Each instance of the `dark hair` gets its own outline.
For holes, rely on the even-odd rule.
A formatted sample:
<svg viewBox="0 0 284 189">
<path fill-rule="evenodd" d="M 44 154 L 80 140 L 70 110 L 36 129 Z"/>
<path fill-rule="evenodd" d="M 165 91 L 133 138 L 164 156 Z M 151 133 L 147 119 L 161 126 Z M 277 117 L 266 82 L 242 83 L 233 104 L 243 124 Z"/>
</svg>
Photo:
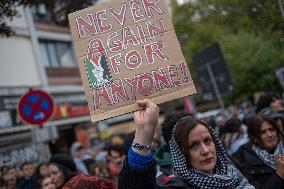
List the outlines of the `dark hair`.
<svg viewBox="0 0 284 189">
<path fill-rule="evenodd" d="M 5 174 L 9 168 L 9 166 L 2 166 L 0 169 L 0 171 L 1 175 Z"/>
<path fill-rule="evenodd" d="M 241 129 L 242 122 L 237 118 L 232 118 L 228 120 L 227 120 L 224 126 L 224 132 L 227 133 L 234 133 L 239 132 L 240 127 Z"/>
<path fill-rule="evenodd" d="M 76 172 L 77 170 L 76 165 L 74 161 L 70 155 L 66 154 L 56 154 L 52 156 L 49 161 L 49 164 L 54 164 L 58 165 L 62 167 L 64 167 L 68 170 L 72 172 Z"/>
<path fill-rule="evenodd" d="M 1 176 L 0 179 L 0 187 L 2 187 L 6 186 L 6 184 L 3 178 Z"/>
<path fill-rule="evenodd" d="M 84 149 L 85 148 L 81 145 L 82 146 L 78 146 L 76 149 L 76 153 L 77 152 L 80 150 Z"/>
<path fill-rule="evenodd" d="M 20 167 L 21 170 L 23 170 L 24 166 L 31 165 L 33 165 L 33 163 L 29 161 L 25 161 Z"/>
<path fill-rule="evenodd" d="M 162 135 L 166 143 L 169 144 L 169 142 L 171 138 L 173 128 L 177 121 L 184 117 L 191 115 L 191 114 L 183 112 L 179 113 L 174 113 L 166 115 L 164 120 L 162 124 Z"/>
<path fill-rule="evenodd" d="M 49 165 L 53 165 L 55 166 L 63 173 L 64 177 L 64 183 L 66 183 L 66 182 L 77 174 L 77 171 L 76 166 L 71 156 L 67 154 L 56 154 L 51 157 L 49 161 Z"/>
<path fill-rule="evenodd" d="M 49 165 L 53 165 L 57 167 L 62 173 L 64 176 L 64 181 L 63 185 L 69 180 L 78 174 L 76 173 L 78 172 L 74 172 L 69 169 L 66 167 L 59 164 L 53 163 L 49 163 Z"/>
<path fill-rule="evenodd" d="M 248 134 L 250 141 L 251 145 L 252 144 L 260 145 L 257 143 L 260 141 L 261 127 L 262 123 L 267 122 L 275 129 L 279 138 L 280 138 L 280 131 L 275 121 L 272 119 L 268 117 L 255 116 L 251 116 L 247 121 L 248 130 Z"/>
<path fill-rule="evenodd" d="M 41 189 L 42 187 L 42 185 L 43 181 L 47 178 L 51 178 L 48 176 L 43 176 L 45 177 L 41 177 L 36 180 L 36 185 L 33 185 L 33 188 L 40 188 Z"/>
<path fill-rule="evenodd" d="M 40 168 L 43 166 L 48 166 L 48 163 L 41 163 L 36 167 L 35 172 L 34 174 L 40 176 L 41 176 L 40 173 Z"/>
<path fill-rule="evenodd" d="M 6 172 L 8 172 L 13 169 L 16 170 L 16 168 L 14 167 L 8 167 Z"/>
<path fill-rule="evenodd" d="M 189 159 L 189 156 L 187 152 L 188 142 L 188 136 L 192 129 L 196 127 L 199 124 L 204 125 L 208 130 L 211 136 L 213 136 L 208 128 L 208 124 L 206 122 L 197 119 L 192 116 L 188 116 L 186 117 L 181 119 L 176 123 L 175 134 L 175 138 L 178 145 L 179 146 L 180 146 L 182 150 L 184 155 L 185 155 L 186 159 Z M 215 141 L 214 142 L 215 144 Z"/>
<path fill-rule="evenodd" d="M 41 175 L 40 174 L 40 170 L 41 166 L 46 165 L 44 166 L 48 166 L 48 164 L 46 163 L 40 163 L 36 168 L 34 173 L 32 177 L 32 182 L 34 187 L 35 185 L 35 188 L 41 187 L 41 181 L 42 181 L 44 177 Z"/>
<path fill-rule="evenodd" d="M 280 97 L 277 93 L 273 92 L 268 92 L 264 95 L 260 96 L 257 102 L 256 107 L 256 113 L 260 112 L 261 110 L 265 108 L 270 107 L 270 103 L 274 101 L 276 99 L 280 99 Z"/>
<path fill-rule="evenodd" d="M 111 151 L 115 151 L 119 153 L 119 155 L 124 155 L 124 150 L 122 145 L 109 145 L 107 149 L 108 155 L 110 156 L 111 155 Z"/>
<path fill-rule="evenodd" d="M 40 178 L 38 178 L 38 180 L 37 179 L 35 184 L 33 184 L 33 188 L 40 188 L 41 189 L 42 188 L 42 183 L 44 179 L 49 176 L 46 176 L 46 177 L 40 177 Z M 36 185 L 35 185 L 36 184 Z"/>
<path fill-rule="evenodd" d="M 111 171 L 108 165 L 106 164 L 108 163 L 98 162 L 100 163 L 96 163 L 92 165 L 91 164 L 90 172 L 91 174 L 89 175 L 92 175 L 103 178 L 109 179 L 113 179 L 112 176 Z M 107 171 L 105 173 L 101 171 L 103 170 Z M 98 169 L 99 173 L 97 171 Z"/>
</svg>

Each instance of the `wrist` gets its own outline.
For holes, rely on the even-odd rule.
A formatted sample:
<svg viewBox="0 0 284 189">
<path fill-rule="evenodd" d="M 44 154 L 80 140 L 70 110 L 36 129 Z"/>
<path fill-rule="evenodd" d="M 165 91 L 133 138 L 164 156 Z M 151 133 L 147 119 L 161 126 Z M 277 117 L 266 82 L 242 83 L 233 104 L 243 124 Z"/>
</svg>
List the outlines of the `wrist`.
<svg viewBox="0 0 284 189">
<path fill-rule="evenodd" d="M 142 143 L 140 143 L 134 140 L 131 146 L 132 150 L 137 153 L 144 156 L 147 155 L 149 155 L 151 151 L 153 148 L 152 144 L 148 145 L 146 145 Z"/>
<path fill-rule="evenodd" d="M 145 145 L 147 146 L 152 145 L 154 137 L 154 134 L 152 134 L 150 135 L 144 132 L 141 132 L 136 130 L 135 137 L 133 141 L 133 142 Z"/>
<path fill-rule="evenodd" d="M 140 150 L 137 149 L 132 146 L 131 145 L 131 149 L 135 152 L 143 156 L 148 156 L 151 152 L 151 148 L 150 150 L 146 149 Z"/>
<path fill-rule="evenodd" d="M 148 146 L 152 145 L 153 139 L 151 140 L 144 137 L 136 137 L 136 135 L 133 141 L 134 143 L 138 143 L 143 145 Z"/>
</svg>

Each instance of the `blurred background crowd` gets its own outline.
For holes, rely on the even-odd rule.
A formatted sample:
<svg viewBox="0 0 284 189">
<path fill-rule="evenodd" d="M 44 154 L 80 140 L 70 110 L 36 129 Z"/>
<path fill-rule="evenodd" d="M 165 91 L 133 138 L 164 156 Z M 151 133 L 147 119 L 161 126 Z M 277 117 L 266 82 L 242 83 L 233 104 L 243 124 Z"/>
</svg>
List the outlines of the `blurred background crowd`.
<svg viewBox="0 0 284 189">
<path fill-rule="evenodd" d="M 1 176 L 0 189 L 6 189 L 61 188 L 69 179 L 79 174 L 92 175 L 116 181 L 122 166 L 125 157 L 134 137 L 134 132 L 126 135 L 114 135 L 107 140 L 101 141 L 98 145 L 87 148 L 77 141 L 72 144 L 69 153 L 63 153 L 52 155 L 48 161 L 39 163 L 29 162 L 23 162 L 19 167 L 1 165 Z M 268 92 L 259 97 L 256 103 L 249 101 L 245 101 L 237 105 L 231 105 L 224 111 L 207 113 L 206 116 L 199 114 L 194 114 L 201 119 L 206 120 L 218 133 L 222 141 L 227 152 L 239 167 L 242 171 L 243 166 L 248 167 L 251 165 L 242 165 L 247 161 L 241 154 L 247 150 L 248 146 L 257 145 L 265 149 L 275 149 L 278 141 L 283 141 L 284 131 L 283 133 L 284 123 L 284 111 L 283 98 L 282 94 L 274 92 Z M 157 166 L 157 176 L 162 172 L 166 172 L 171 165 L 171 157 L 168 144 L 171 137 L 173 127 L 177 121 L 182 117 L 192 114 L 184 111 L 177 110 L 173 112 L 165 115 L 161 114 L 163 118 L 156 130 L 153 145 L 156 150 L 155 159 Z M 270 138 L 276 137 L 277 132 L 277 139 L 275 144 L 271 144 Z M 268 130 L 261 130 L 266 122 L 270 126 Z M 258 170 L 260 175 L 273 174 Z M 249 160 L 249 163 L 257 162 L 257 157 Z"/>
<path fill-rule="evenodd" d="M 116 181 L 124 159 L 133 140 L 135 128 L 132 113 L 96 123 L 90 122 L 89 111 L 72 42 L 67 15 L 72 12 L 100 3 L 106 0 L 80 0 L 74 1 L 54 0 L 30 1 L 14 0 L 0 3 L 0 169 L 0 189 L 22 189 L 41 188 L 46 189 L 61 188 L 71 178 L 78 174 L 93 175 Z M 252 183 L 262 183 L 277 170 L 271 157 L 282 153 L 283 148 L 276 146 L 283 141 L 284 109 L 283 97 L 284 79 L 284 3 L 280 0 L 215 0 L 166 0 L 181 47 L 197 90 L 197 94 L 159 105 L 160 110 L 159 121 L 155 134 L 153 146 L 156 150 L 157 175 L 169 171 L 171 160 L 168 143 L 171 137 L 172 129 L 177 120 L 187 114 L 194 114 L 197 118 L 205 120 L 217 131 L 227 152 L 240 170 Z M 56 105 L 54 116 L 41 129 L 24 123 L 19 116 L 18 104 L 22 96 L 31 89 L 42 89 L 51 95 Z"/>
</svg>

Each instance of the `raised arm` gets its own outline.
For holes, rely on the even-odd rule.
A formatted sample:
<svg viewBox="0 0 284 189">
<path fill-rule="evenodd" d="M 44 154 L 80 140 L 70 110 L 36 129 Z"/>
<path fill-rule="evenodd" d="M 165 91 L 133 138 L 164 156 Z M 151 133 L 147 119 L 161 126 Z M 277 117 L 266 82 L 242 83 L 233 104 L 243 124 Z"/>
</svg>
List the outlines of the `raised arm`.
<svg viewBox="0 0 284 189">
<path fill-rule="evenodd" d="M 153 141 L 155 131 L 158 121 L 159 110 L 158 106 L 149 100 L 145 99 L 137 102 L 137 104 L 140 110 L 134 113 L 134 119 L 136 127 L 135 137 L 131 148 L 129 149 L 128 156 L 125 161 L 121 172 L 119 176 L 119 189 L 154 189 L 155 185 L 155 179 L 156 171 L 153 159 L 154 151 L 151 146 Z"/>
<path fill-rule="evenodd" d="M 134 115 L 134 119 L 136 126 L 136 130 L 135 135 L 134 144 L 139 144 L 143 146 L 148 146 L 149 148 L 152 144 L 154 137 L 155 129 L 157 125 L 158 121 L 159 110 L 158 106 L 151 101 L 147 99 L 143 99 L 145 100 L 137 101 L 138 106 L 142 109 L 140 110 L 135 112 Z M 150 149 L 145 147 L 142 151 L 137 148 L 132 147 L 133 151 L 134 151 L 142 155 L 148 155 L 151 151 Z"/>
</svg>

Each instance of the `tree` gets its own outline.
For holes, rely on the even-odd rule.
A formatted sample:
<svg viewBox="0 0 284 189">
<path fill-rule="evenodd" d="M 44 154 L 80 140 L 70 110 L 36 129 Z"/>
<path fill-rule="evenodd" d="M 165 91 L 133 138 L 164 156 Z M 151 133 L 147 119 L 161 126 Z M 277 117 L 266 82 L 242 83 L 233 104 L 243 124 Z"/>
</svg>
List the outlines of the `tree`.
<svg viewBox="0 0 284 189">
<path fill-rule="evenodd" d="M 248 94 L 252 94 L 256 91 L 267 91 L 271 90 L 280 91 L 281 87 L 279 83 L 275 74 L 275 70 L 283 66 L 284 58 L 284 44 L 278 41 L 277 42 L 277 38 L 269 38 L 265 35 L 257 35 L 242 32 L 237 35 L 229 35 L 224 37 L 219 40 L 226 60 L 231 74 L 233 78 L 235 90 L 233 95 L 237 97 Z"/>
<path fill-rule="evenodd" d="M 22 6 L 37 6 L 44 5 L 48 12 L 50 21 L 55 23 L 55 24 L 64 26 L 68 26 L 68 19 L 67 15 L 72 12 L 85 8 L 94 4 L 97 0 L 78 0 L 74 1 L 70 0 L 42 0 L 38 1 L 30 0 L 10 0 L 8 1 L 0 2 L 0 35 L 3 36 L 10 36 L 13 32 L 9 26 L 8 27 L 7 21 L 10 21 L 14 19 L 12 18 L 18 17 L 20 16 L 18 12 L 17 7 Z"/>
<path fill-rule="evenodd" d="M 284 23 L 277 1 L 271 0 L 217 0 L 213 1 L 209 0 L 200 0 L 196 1 L 189 1 L 183 5 L 179 5 L 174 2 L 173 13 L 174 26 L 182 47 L 185 56 L 189 63 L 189 67 L 193 72 L 193 78 L 196 82 L 196 76 L 190 62 L 193 56 L 197 53 L 208 47 L 214 42 L 219 42 L 223 51 L 228 67 L 233 78 L 234 86 L 234 91 L 233 96 L 237 97 L 242 95 L 251 94 L 257 90 L 280 90 L 280 86 L 275 75 L 275 69 L 283 66 L 284 56 L 284 43 L 280 40 L 284 34 Z"/>
</svg>

